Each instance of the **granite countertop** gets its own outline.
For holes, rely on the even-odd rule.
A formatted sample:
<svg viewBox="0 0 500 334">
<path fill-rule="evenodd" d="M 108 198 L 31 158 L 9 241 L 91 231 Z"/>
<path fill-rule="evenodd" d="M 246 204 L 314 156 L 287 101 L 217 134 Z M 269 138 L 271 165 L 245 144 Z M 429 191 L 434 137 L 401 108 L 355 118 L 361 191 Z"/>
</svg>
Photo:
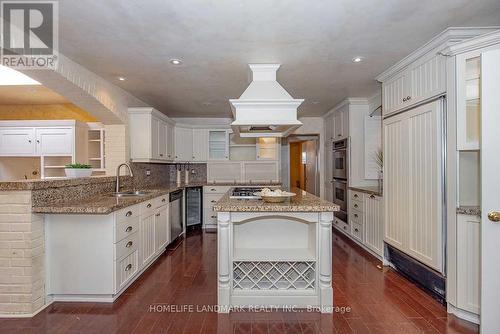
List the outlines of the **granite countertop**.
<svg viewBox="0 0 500 334">
<path fill-rule="evenodd" d="M 361 192 L 372 195 L 381 196 L 382 196 L 382 192 L 380 190 L 378 186 L 349 186 L 348 189 L 355 191 Z"/>
<path fill-rule="evenodd" d="M 182 183 L 179 185 L 172 183 L 157 187 L 140 189 L 149 193 L 144 196 L 125 197 L 117 198 L 111 195 L 111 193 L 99 194 L 90 198 L 79 200 L 72 200 L 61 202 L 56 202 L 32 207 L 32 212 L 42 214 L 108 214 L 120 209 L 126 207 L 146 201 L 156 197 L 164 195 L 174 191 L 188 187 L 211 186 L 220 186 L 257 185 L 259 184 L 239 183 L 219 183 L 197 182 L 187 183 L 189 184 Z M 70 183 L 75 181 L 68 180 Z M 52 181 L 45 181 L 50 183 Z"/>
<path fill-rule="evenodd" d="M 230 199 L 230 191 L 223 196 L 213 207 L 214 211 L 221 212 L 328 212 L 339 211 L 340 207 L 333 203 L 323 200 L 316 196 L 306 192 L 298 188 L 293 188 L 291 191 L 297 194 L 296 195 L 283 203 L 267 203 L 262 200 L 254 199 Z"/>
<path fill-rule="evenodd" d="M 481 216 L 481 208 L 478 206 L 460 206 L 458 207 L 457 208 L 457 214 L 472 215 Z"/>
<path fill-rule="evenodd" d="M 75 178 L 47 179 L 34 179 L 11 181 L 4 181 L 0 182 L 0 191 L 19 190 L 36 190 L 52 188 L 59 188 L 66 187 L 87 185 L 111 182 L 115 181 L 116 177 L 114 176 L 91 176 L 93 177 Z M 131 179 L 131 176 L 121 176 L 121 180 Z"/>
</svg>

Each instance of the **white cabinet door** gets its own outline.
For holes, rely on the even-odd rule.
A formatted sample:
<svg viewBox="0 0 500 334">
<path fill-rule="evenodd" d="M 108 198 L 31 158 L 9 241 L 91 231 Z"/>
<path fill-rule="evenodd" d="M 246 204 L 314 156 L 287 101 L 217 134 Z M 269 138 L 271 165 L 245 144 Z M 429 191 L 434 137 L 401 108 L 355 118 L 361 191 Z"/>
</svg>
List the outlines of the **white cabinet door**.
<svg viewBox="0 0 500 334">
<path fill-rule="evenodd" d="M 151 158 L 156 160 L 160 160 L 160 153 L 161 155 L 160 148 L 160 136 L 161 120 L 157 118 L 153 117 L 151 119 Z"/>
<path fill-rule="evenodd" d="M 382 84 L 383 98 L 383 116 L 387 115 L 404 107 L 409 93 L 408 82 L 407 78 L 403 72 L 390 79 L 390 80 Z"/>
<path fill-rule="evenodd" d="M 36 140 L 36 149 L 37 155 L 41 155 L 66 156 L 73 155 L 74 147 L 74 136 L 72 128 L 36 128 L 35 132 Z"/>
<path fill-rule="evenodd" d="M 442 212 L 443 194 L 441 174 L 442 144 L 441 136 L 442 130 L 442 100 L 437 100 L 384 120 L 384 180 L 385 212 L 384 216 L 385 226 L 385 241 L 439 272 L 443 270 Z"/>
<path fill-rule="evenodd" d="M 150 212 L 142 216 L 141 215 L 140 226 L 141 239 L 140 244 L 140 254 L 141 268 L 148 264 L 153 258 L 156 253 L 156 241 L 155 216 L 156 212 L 150 210 Z"/>
<path fill-rule="evenodd" d="M 175 127 L 175 160 L 180 161 L 192 161 L 193 151 L 193 129 L 189 128 L 179 127 Z"/>
<path fill-rule="evenodd" d="M 208 161 L 208 129 L 193 129 L 193 150 L 192 161 Z"/>
<path fill-rule="evenodd" d="M 334 130 L 334 114 L 330 114 L 330 115 L 326 117 L 324 121 L 325 133 L 325 144 L 334 140 L 334 134 L 333 136 Z"/>
<path fill-rule="evenodd" d="M 382 198 L 378 196 L 372 195 L 368 196 L 368 194 L 365 198 L 365 224 L 364 228 L 365 232 L 365 245 L 377 254 L 382 255 L 383 253 L 383 229 L 382 206 Z"/>
<path fill-rule="evenodd" d="M 166 148 L 167 160 L 174 160 L 175 154 L 175 134 L 174 127 L 171 123 L 166 123 L 166 144 L 167 142 Z"/>
<path fill-rule="evenodd" d="M 278 160 L 279 146 L 277 138 L 258 138 L 256 145 L 256 156 L 257 160 Z"/>
<path fill-rule="evenodd" d="M 155 215 L 155 224 L 156 242 L 155 240 L 156 246 L 156 254 L 160 254 L 164 251 L 168 241 L 169 228 L 168 223 L 169 219 L 168 218 L 168 204 L 159 208 Z"/>
<path fill-rule="evenodd" d="M 5 156 L 27 156 L 35 154 L 34 128 L 5 128 L 0 130 L 0 155 Z"/>
<path fill-rule="evenodd" d="M 480 265 L 481 261 L 480 250 L 480 218 L 477 216 L 463 215 L 457 215 L 457 306 L 462 309 L 478 314 L 480 309 Z"/>
<path fill-rule="evenodd" d="M 384 120 L 384 183 L 385 215 L 384 240 L 402 251 L 406 232 L 405 225 L 407 221 L 407 213 L 403 202 L 407 189 L 406 166 L 405 164 L 407 152 L 407 146 L 404 125 L 404 115 L 398 115 Z"/>
<path fill-rule="evenodd" d="M 344 128 L 343 130 L 344 122 L 344 112 L 341 110 L 339 110 L 335 112 L 334 117 L 334 130 L 333 135 L 335 140 L 341 139 L 344 135 Z"/>
<path fill-rule="evenodd" d="M 229 160 L 229 130 L 209 130 L 209 153 L 208 160 Z"/>
<path fill-rule="evenodd" d="M 159 121 L 158 126 L 158 159 L 161 160 L 168 160 L 167 153 L 167 125 L 164 121 Z"/>
<path fill-rule="evenodd" d="M 409 85 L 408 90 L 409 94 L 406 98 L 406 103 L 410 105 L 412 104 L 416 104 L 446 91 L 446 71 L 445 56 L 437 55 L 429 59 L 413 66 L 409 69 L 408 74 Z"/>
</svg>

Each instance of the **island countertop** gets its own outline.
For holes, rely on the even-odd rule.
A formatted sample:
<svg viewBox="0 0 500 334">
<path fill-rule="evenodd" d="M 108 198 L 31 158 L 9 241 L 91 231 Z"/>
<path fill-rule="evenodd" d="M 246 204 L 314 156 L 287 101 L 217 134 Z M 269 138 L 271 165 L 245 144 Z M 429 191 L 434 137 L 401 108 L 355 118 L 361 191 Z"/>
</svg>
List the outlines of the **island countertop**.
<svg viewBox="0 0 500 334">
<path fill-rule="evenodd" d="M 230 190 L 213 206 L 213 210 L 217 212 L 328 212 L 339 211 L 340 207 L 335 204 L 322 199 L 298 188 L 292 188 L 290 192 L 294 192 L 297 196 L 292 197 L 283 203 L 267 203 L 260 199 L 238 199 L 230 198 L 230 194 L 232 190 Z"/>
</svg>

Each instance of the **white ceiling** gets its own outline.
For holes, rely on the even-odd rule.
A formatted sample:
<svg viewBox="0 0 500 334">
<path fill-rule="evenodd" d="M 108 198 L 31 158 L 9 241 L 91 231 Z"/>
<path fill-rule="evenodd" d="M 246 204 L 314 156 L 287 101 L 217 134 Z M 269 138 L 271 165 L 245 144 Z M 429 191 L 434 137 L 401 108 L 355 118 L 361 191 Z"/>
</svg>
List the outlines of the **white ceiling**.
<svg viewBox="0 0 500 334">
<path fill-rule="evenodd" d="M 299 116 L 316 116 L 322 114 L 346 97 L 364 97 L 374 95 L 379 89 L 374 77 L 449 26 L 484 26 L 500 24 L 500 1 L 496 0 L 309 0 L 186 0 L 176 1 L 154 0 L 65 0 L 60 2 L 60 48 L 62 53 L 105 78 L 114 82 L 134 95 L 170 116 L 179 117 L 227 117 L 231 116 L 228 98 L 238 98 L 248 85 L 247 63 L 281 63 L 277 79 L 294 97 L 306 100 L 299 109 Z M 170 58 L 179 58 L 183 60 L 182 66 L 174 66 L 169 63 Z M 352 58 L 359 55 L 365 57 L 365 61 L 357 64 L 351 62 Z M 116 76 L 124 76 L 128 79 L 122 82 L 117 80 Z"/>
</svg>

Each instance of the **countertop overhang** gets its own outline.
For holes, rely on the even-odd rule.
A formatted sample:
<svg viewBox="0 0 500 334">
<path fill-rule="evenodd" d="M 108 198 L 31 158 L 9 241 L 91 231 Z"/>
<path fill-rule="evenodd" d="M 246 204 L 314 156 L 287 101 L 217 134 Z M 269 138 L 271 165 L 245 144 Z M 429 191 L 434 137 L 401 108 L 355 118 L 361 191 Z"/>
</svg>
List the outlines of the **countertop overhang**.
<svg viewBox="0 0 500 334">
<path fill-rule="evenodd" d="M 340 206 L 322 199 L 298 188 L 293 188 L 290 190 L 296 194 L 296 196 L 292 197 L 283 203 L 268 203 L 258 199 L 240 199 L 230 198 L 230 194 L 231 190 L 222 197 L 213 207 L 214 211 L 219 212 L 329 212 L 340 211 Z"/>
</svg>

